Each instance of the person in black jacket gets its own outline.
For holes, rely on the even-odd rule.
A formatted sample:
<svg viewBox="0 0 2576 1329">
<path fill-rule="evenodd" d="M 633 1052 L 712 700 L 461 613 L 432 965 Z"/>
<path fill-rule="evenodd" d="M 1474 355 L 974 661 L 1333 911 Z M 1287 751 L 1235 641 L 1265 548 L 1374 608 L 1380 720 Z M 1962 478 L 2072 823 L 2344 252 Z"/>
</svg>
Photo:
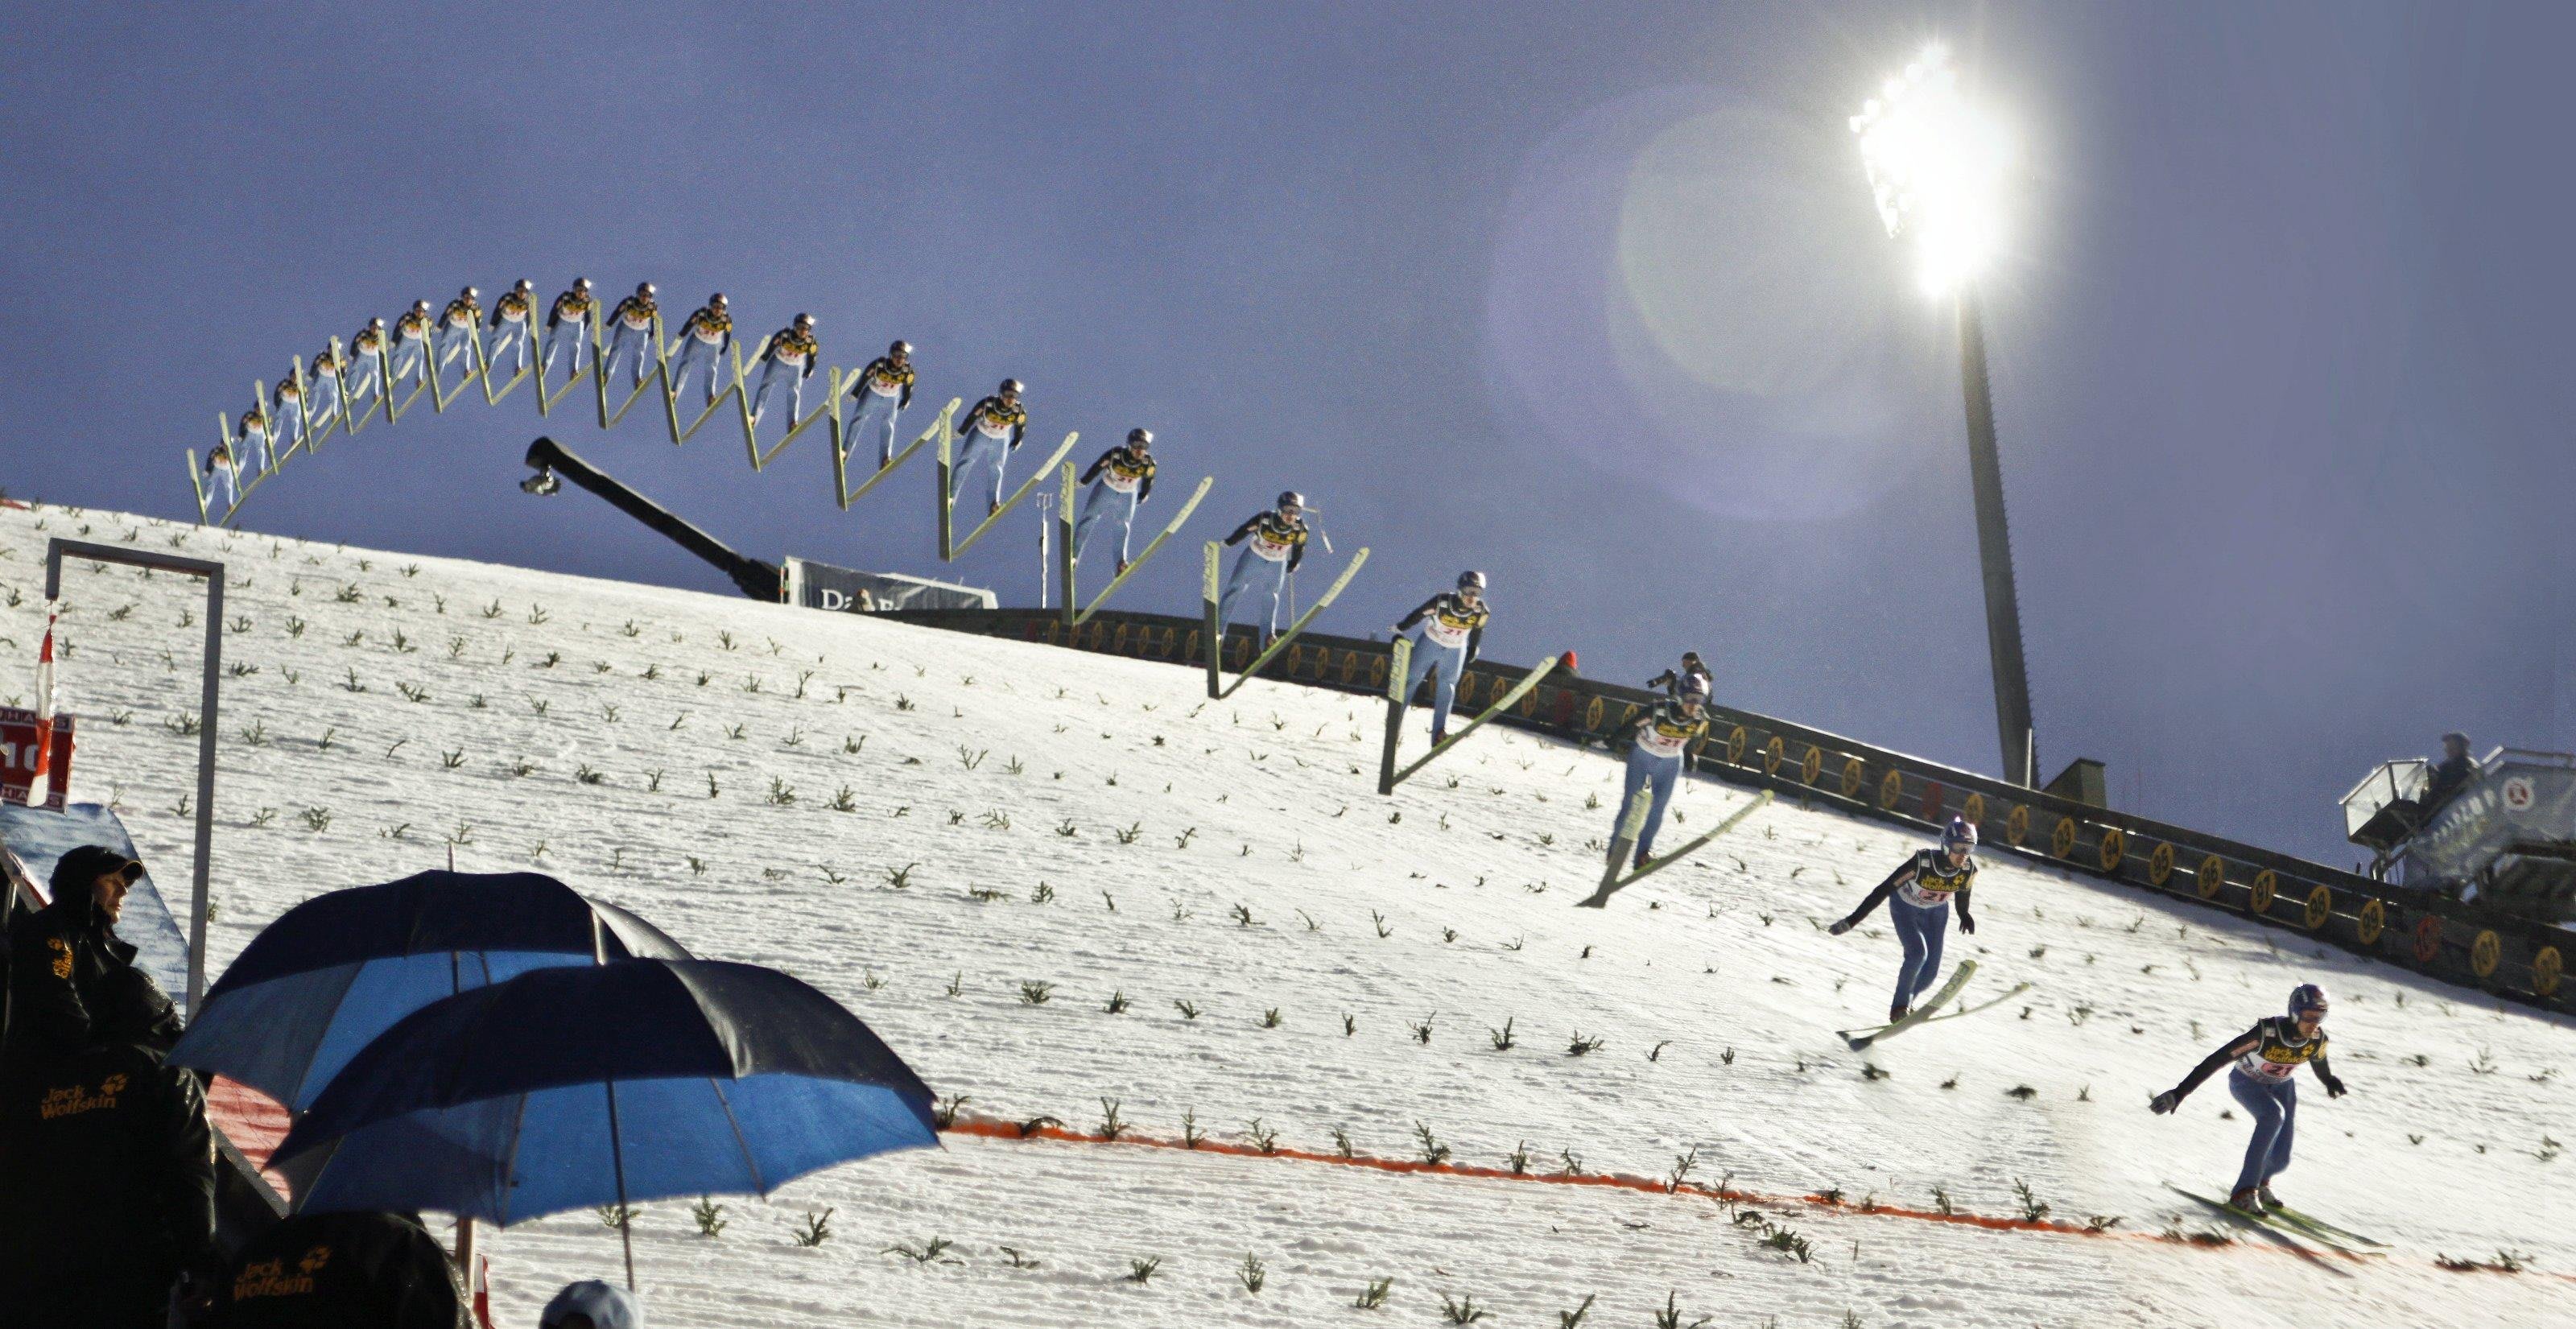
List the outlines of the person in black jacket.
<svg viewBox="0 0 2576 1329">
<path fill-rule="evenodd" d="M 214 1306 L 202 1329 L 453 1329 L 470 1326 L 470 1304 L 459 1274 L 436 1239 L 412 1216 L 385 1212 L 297 1213 L 249 1241 L 235 1254 L 213 1289 Z"/>
<path fill-rule="evenodd" d="M 1651 689 L 1664 689 L 1668 696 L 1676 696 L 1695 680 L 1702 692 L 1713 693 L 1713 679 L 1697 651 L 1684 651 L 1679 668 L 1669 668 L 1647 681 L 1646 686 Z"/>
<path fill-rule="evenodd" d="M 2421 801 L 2424 813 L 2428 816 L 2465 788 L 2476 776 L 2477 768 L 2469 753 L 2470 741 L 2464 733 L 2455 731 L 2442 735 L 2444 757 L 2432 766 L 2429 781 Z"/>
<path fill-rule="evenodd" d="M 132 962 L 136 950 L 112 931 L 127 892 L 142 875 L 142 865 L 113 850 L 93 845 L 76 847 L 60 857 L 51 876 L 52 903 L 10 928 L 10 999 L 6 1051 L 11 1060 L 63 1058 L 109 1041 L 135 1042 L 164 1052 L 176 1041 L 180 1024 L 168 997 Z"/>
<path fill-rule="evenodd" d="M 153 1052 L 132 1044 L 105 1044 L 66 1055 L 14 1055 L 0 1077 L 0 1290 L 0 1329 L 85 1325 L 103 1329 L 159 1329 L 167 1322 L 172 1287 L 184 1273 L 201 1278 L 213 1267 L 215 1157 L 203 1096 L 192 1073 L 163 1066 Z"/>
</svg>

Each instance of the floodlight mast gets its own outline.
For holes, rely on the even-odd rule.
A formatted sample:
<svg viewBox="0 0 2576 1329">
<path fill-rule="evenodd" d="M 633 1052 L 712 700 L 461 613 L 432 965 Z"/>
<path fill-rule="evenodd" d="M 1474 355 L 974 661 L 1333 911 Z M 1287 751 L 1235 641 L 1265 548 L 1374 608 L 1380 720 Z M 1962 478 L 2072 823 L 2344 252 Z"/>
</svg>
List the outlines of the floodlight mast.
<svg viewBox="0 0 2576 1329">
<path fill-rule="evenodd" d="M 2036 784 L 2037 755 L 1976 279 L 2000 247 L 1999 195 L 2006 153 L 1996 127 L 1965 98 L 1945 50 L 1935 45 L 1888 82 L 1850 121 L 1881 219 L 1892 239 L 1911 242 L 1925 292 L 1953 299 L 1958 332 L 1963 394 L 2003 773 L 2010 782 L 2029 788 Z"/>
</svg>

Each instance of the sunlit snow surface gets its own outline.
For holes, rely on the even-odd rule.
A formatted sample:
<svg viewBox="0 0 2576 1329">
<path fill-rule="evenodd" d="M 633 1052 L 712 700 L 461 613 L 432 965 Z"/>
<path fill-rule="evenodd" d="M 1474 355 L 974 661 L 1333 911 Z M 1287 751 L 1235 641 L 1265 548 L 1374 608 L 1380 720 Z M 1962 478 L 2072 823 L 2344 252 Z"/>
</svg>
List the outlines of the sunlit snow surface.
<svg viewBox="0 0 2576 1329">
<path fill-rule="evenodd" d="M 1472 1299 L 1494 1325 L 1544 1325 L 1597 1294 L 1587 1325 L 1646 1325 L 1672 1292 L 1687 1324 L 1876 1325 L 2543 1325 L 2576 1300 L 2576 1162 L 2545 1142 L 2576 1139 L 2576 1028 L 2211 913 L 1992 857 L 1979 881 L 1975 996 L 2028 980 L 2024 999 L 1854 1056 L 1832 1034 L 1883 1012 L 1898 950 L 1882 919 L 1840 940 L 1818 931 L 1915 845 L 1887 828 L 1783 804 L 1596 913 L 1572 908 L 1594 875 L 1618 768 L 1604 755 L 1489 729 L 1388 800 L 1373 794 L 1375 709 L 1355 698 L 1263 682 L 1209 705 L 1195 671 L 708 596 L 429 558 L 198 532 L 178 552 L 229 562 L 225 679 L 215 861 L 215 972 L 268 920 L 317 892 L 435 867 L 542 870 L 645 915 L 702 955 L 782 965 L 850 1005 L 967 1115 L 1098 1129 L 1106 1097 L 1136 1134 L 1245 1140 L 1255 1117 L 1287 1148 L 1413 1158 L 1420 1124 L 1465 1163 L 1494 1167 L 1525 1143 L 1532 1170 L 1665 1176 L 1696 1145 L 1693 1179 L 1781 1197 L 1838 1187 L 1849 1200 L 2015 1216 L 2018 1178 L 2061 1219 L 2118 1216 L 2113 1237 L 1993 1230 L 1795 1204 L 1754 1207 L 1808 1241 L 1812 1263 L 1765 1248 L 1711 1199 L 1102 1144 L 978 1139 L 844 1167 L 729 1206 L 721 1238 L 701 1238 L 682 1203 L 648 1206 L 634 1234 L 651 1316 L 668 1326 L 1350 1324 L 1372 1279 L 1395 1280 L 1377 1319 L 1444 1324 L 1442 1298 Z M 196 742 L 168 728 L 197 705 L 198 586 L 77 564 L 68 576 L 62 703 L 83 718 L 75 798 L 116 801 L 147 859 L 185 863 Z M 2305 979 L 2328 986 L 2340 1102 L 2305 1084 L 2292 1202 L 2393 1243 L 2387 1259 L 2316 1266 L 2251 1242 L 2214 1250 L 2154 1238 L 2212 1228 L 2160 1183 L 2223 1189 L 2245 1141 L 2222 1078 L 2168 1120 L 2143 1104 Z M 0 510 L 0 702 L 31 686 L 47 534 L 165 548 L 188 528 L 100 513 Z M 528 1223 L 492 1238 L 498 1322 L 523 1326 L 564 1280 L 617 1276 L 616 1235 L 587 1212 Z M 1667 845 L 1741 804 L 1745 791 L 1691 783 Z M 2500 1249 L 2531 1257 L 2526 1274 L 2443 1272 L 2436 1255 L 2492 1260 Z M 808 1250 L 789 1233 L 828 1206 L 832 1237 Z M 1257 1296 L 1237 1279 L 1247 1254 L 1268 1267 Z M 953 1242 L 932 1264 L 883 1252 Z"/>
</svg>

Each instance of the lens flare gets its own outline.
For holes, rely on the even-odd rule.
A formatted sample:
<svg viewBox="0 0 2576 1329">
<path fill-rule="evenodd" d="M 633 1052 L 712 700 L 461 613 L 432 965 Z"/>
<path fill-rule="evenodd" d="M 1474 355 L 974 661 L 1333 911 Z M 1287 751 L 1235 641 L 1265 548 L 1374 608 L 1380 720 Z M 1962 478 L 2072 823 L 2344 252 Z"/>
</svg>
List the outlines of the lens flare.
<svg viewBox="0 0 2576 1329">
<path fill-rule="evenodd" d="M 1945 49 L 1936 45 L 1890 80 L 1850 119 L 1880 218 L 1890 236 L 1913 244 L 1919 281 L 1928 294 L 1946 294 L 1980 274 L 2000 250 L 2005 235 L 2001 201 L 2012 156 L 2011 140 L 1997 120 L 1966 96 Z"/>
</svg>

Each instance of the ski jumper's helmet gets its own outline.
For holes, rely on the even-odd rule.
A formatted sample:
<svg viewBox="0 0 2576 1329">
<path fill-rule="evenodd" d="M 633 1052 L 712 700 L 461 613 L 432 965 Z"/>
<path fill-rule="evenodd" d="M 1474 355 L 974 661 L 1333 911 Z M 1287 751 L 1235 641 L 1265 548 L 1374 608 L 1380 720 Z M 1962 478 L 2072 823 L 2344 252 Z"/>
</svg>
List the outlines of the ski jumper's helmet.
<svg viewBox="0 0 2576 1329">
<path fill-rule="evenodd" d="M 2308 983 L 2297 986 L 2290 995 L 2287 1006 L 2288 1014 L 2294 1019 L 2306 1011 L 2314 1010 L 2322 1017 L 2329 1005 L 2327 997 L 2321 986 L 2313 983 Z"/>
<path fill-rule="evenodd" d="M 1953 817 L 1944 829 L 1941 840 L 1942 847 L 1946 850 L 1956 847 L 1974 848 L 1980 842 L 1976 828 L 1962 818 Z"/>
<path fill-rule="evenodd" d="M 1470 570 L 1461 573 L 1457 580 L 1457 587 L 1462 590 L 1472 588 L 1481 592 L 1486 589 L 1487 583 L 1486 576 L 1480 571 Z"/>
</svg>

